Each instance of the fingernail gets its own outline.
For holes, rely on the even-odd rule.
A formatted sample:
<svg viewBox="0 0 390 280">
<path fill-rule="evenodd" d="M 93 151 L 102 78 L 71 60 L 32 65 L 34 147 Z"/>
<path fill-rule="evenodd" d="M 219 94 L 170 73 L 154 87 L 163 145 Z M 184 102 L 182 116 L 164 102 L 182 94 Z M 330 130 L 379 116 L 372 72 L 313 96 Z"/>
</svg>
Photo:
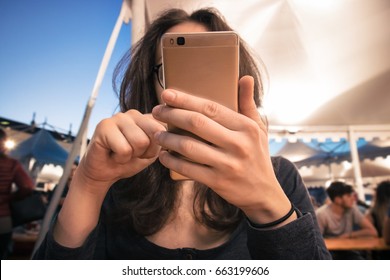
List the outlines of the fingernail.
<svg viewBox="0 0 390 280">
<path fill-rule="evenodd" d="M 162 93 L 162 97 L 164 101 L 172 101 L 175 97 L 176 94 L 172 91 L 170 90 L 166 90 Z"/>
<path fill-rule="evenodd" d="M 162 132 L 160 131 L 156 132 L 154 135 L 154 139 L 158 142 L 159 139 Z"/>
<path fill-rule="evenodd" d="M 161 113 L 162 109 L 162 105 L 159 105 L 155 106 L 152 110 L 152 115 L 156 117 L 157 118 Z"/>
</svg>

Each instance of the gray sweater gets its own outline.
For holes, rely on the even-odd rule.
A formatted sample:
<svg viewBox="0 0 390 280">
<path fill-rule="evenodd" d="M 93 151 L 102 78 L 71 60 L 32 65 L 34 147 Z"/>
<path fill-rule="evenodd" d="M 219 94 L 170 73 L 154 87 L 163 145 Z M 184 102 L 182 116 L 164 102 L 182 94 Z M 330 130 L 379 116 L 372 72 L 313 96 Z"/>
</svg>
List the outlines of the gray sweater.
<svg viewBox="0 0 390 280">
<path fill-rule="evenodd" d="M 102 218 L 81 247 L 72 249 L 61 246 L 53 238 L 52 227 L 34 256 L 34 259 L 163 259 L 275 259 L 331 259 L 330 255 L 321 236 L 313 208 L 306 189 L 294 165 L 283 157 L 272 158 L 277 179 L 297 211 L 298 219 L 280 228 L 268 230 L 258 229 L 249 224 L 248 220 L 243 220 L 231 235 L 229 240 L 224 244 L 215 248 L 204 250 L 200 250 L 192 248 L 185 248 L 169 249 L 158 246 L 150 242 L 144 237 L 137 234 L 126 227 L 114 228 L 107 226 Z M 103 206 L 101 216 L 109 215 L 110 209 L 114 207 L 113 201 L 108 196 Z"/>
</svg>

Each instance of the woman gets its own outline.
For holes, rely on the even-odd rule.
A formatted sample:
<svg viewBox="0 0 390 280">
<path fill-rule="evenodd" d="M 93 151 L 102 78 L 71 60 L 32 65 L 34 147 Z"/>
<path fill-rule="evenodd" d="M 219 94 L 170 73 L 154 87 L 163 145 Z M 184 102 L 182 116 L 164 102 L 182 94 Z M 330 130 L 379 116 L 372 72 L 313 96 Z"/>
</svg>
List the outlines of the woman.
<svg viewBox="0 0 390 280">
<path fill-rule="evenodd" d="M 11 216 L 10 201 L 13 199 L 19 199 L 33 192 L 34 186 L 33 182 L 22 166 L 18 161 L 7 156 L 6 153 L 5 143 L 7 139 L 6 132 L 0 128 L 0 249 L 1 259 L 3 260 L 7 258 L 11 252 L 12 238 L 12 232 L 13 228 Z M 17 192 L 12 192 L 12 185 L 15 184 L 17 188 Z"/>
<path fill-rule="evenodd" d="M 390 239 L 390 235 L 388 219 L 388 214 L 390 210 L 390 181 L 386 180 L 379 183 L 376 189 L 375 197 L 374 202 L 372 207 L 368 212 L 367 216 L 370 221 L 375 227 L 378 233 L 378 237 L 383 237 L 388 244 Z M 390 251 L 386 250 L 388 251 L 373 252 L 373 258 L 384 259 L 390 259 Z"/>
<path fill-rule="evenodd" d="M 268 148 L 267 129 L 257 110 L 262 92 L 260 76 L 253 60 L 242 41 L 240 45 L 239 113 L 234 112 L 216 103 L 177 91 L 163 89 L 160 85 L 162 81 L 153 69 L 162 62 L 159 47 L 160 37 L 167 32 L 199 32 L 232 30 L 215 10 L 205 8 L 190 15 L 181 10 L 170 10 L 163 14 L 150 26 L 145 35 L 132 50 L 131 56 L 123 59 L 117 68 L 116 75 L 121 75 L 121 69 L 126 67 L 120 87 L 121 113 L 99 123 L 92 138 L 87 151 L 75 174 L 66 200 L 56 221 L 34 258 L 71 259 L 83 258 L 110 259 L 294 259 L 330 258 L 319 231 L 311 203 L 302 181 L 293 165 L 282 158 L 270 159 Z M 167 122 L 208 140 L 208 144 L 190 138 L 168 133 L 165 126 Z M 193 180 L 189 181 L 172 181 L 169 176 L 169 168 Z M 175 151 L 190 160 L 174 156 L 166 150 Z"/>
</svg>

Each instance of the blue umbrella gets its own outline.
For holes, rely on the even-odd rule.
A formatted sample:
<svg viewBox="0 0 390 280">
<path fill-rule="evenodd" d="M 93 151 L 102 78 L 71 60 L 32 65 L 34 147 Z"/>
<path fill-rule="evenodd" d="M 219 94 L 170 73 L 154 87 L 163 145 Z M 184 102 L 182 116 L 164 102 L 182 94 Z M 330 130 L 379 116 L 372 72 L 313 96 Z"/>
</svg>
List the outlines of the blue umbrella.
<svg viewBox="0 0 390 280">
<path fill-rule="evenodd" d="M 344 161 L 351 161 L 350 145 L 348 140 L 343 138 L 339 141 L 332 141 L 328 139 L 324 142 L 320 142 L 316 140 L 306 143 L 300 140 L 294 143 L 290 143 L 286 141 L 276 150 L 274 144 L 271 139 L 270 144 L 271 155 L 278 156 L 283 156 L 294 162 L 297 167 L 299 168 L 303 166 L 318 166 L 322 164 L 340 163 Z M 371 142 L 368 142 L 364 139 L 358 139 L 357 144 L 358 152 L 360 160 L 369 159 L 374 159 L 377 157 L 385 157 L 390 155 L 390 147 L 382 147 Z"/>
<path fill-rule="evenodd" d="M 54 138 L 47 130 L 41 129 L 32 136 L 19 144 L 10 154 L 10 156 L 24 162 L 33 158 L 35 159 L 37 164 L 41 166 L 45 164 L 64 165 L 68 156 L 68 152 L 58 144 Z"/>
</svg>

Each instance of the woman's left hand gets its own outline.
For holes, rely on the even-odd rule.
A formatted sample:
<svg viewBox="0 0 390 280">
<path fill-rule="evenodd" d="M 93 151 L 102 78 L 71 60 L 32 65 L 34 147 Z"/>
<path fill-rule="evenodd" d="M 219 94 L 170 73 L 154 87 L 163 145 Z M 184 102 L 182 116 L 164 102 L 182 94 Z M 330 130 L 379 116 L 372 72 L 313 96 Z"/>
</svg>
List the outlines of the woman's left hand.
<svg viewBox="0 0 390 280">
<path fill-rule="evenodd" d="M 203 183 L 211 188 L 228 202 L 242 209 L 251 220 L 256 223 L 267 223 L 281 217 L 289 211 L 291 204 L 277 181 L 269 154 L 267 128 L 261 119 L 253 98 L 253 77 L 245 76 L 239 80 L 239 112 L 235 112 L 215 102 L 173 90 L 165 90 L 161 96 L 166 105 L 156 106 L 153 111 L 153 115 L 157 120 L 168 123 L 197 135 L 208 142 L 200 141 L 192 137 L 179 135 L 167 132 L 158 132 L 155 136 L 157 141 L 165 150 L 160 152 L 159 158 L 161 163 L 168 168 L 196 181 Z M 175 151 L 189 160 L 173 155 L 166 150 Z"/>
</svg>

